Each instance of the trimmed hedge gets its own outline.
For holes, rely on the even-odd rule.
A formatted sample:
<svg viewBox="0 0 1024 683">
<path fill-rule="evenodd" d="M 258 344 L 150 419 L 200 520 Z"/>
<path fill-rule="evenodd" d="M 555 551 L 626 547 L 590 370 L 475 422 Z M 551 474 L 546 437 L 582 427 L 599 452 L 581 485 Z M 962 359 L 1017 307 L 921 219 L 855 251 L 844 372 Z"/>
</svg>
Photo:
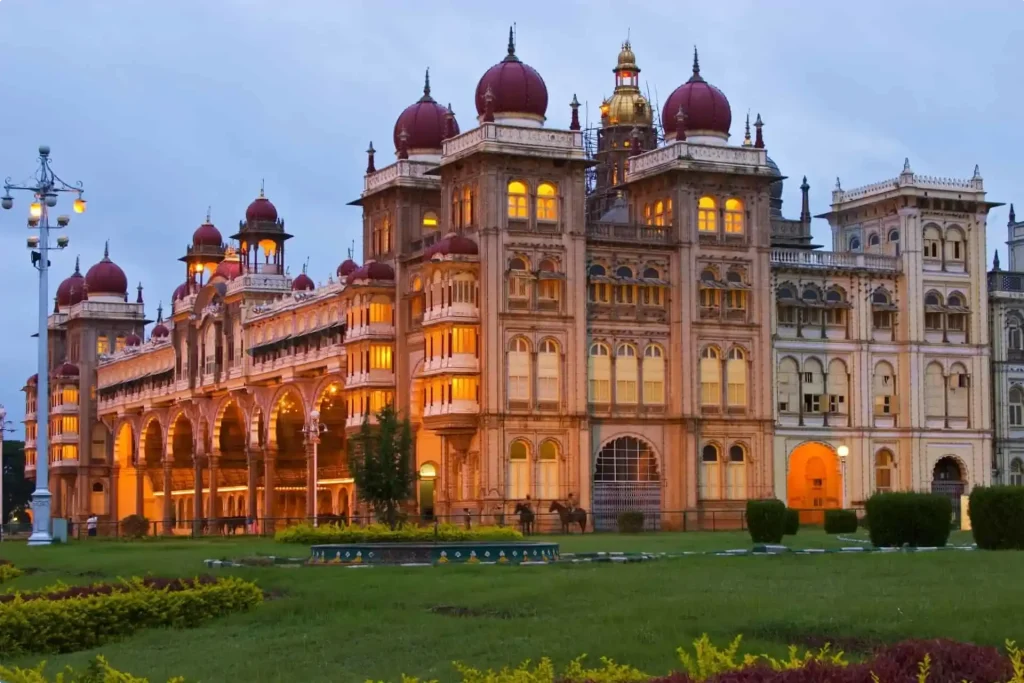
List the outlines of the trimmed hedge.
<svg viewBox="0 0 1024 683">
<path fill-rule="evenodd" d="M 387 525 L 375 524 L 364 527 L 342 526 L 330 524 L 314 527 L 310 524 L 304 523 L 287 528 L 276 533 L 275 540 L 280 542 L 306 544 L 339 543 L 406 542 L 431 542 L 436 540 L 445 542 L 498 541 L 519 540 L 524 537 L 519 531 L 512 527 L 480 526 L 469 529 L 454 524 L 439 524 L 436 529 L 432 526 L 418 527 L 403 527 L 392 531 Z"/>
<path fill-rule="evenodd" d="M 7 582 L 20 576 L 24 573 L 9 561 L 5 560 L 0 560 L 0 584 Z"/>
<path fill-rule="evenodd" d="M 978 547 L 987 550 L 1024 549 L 1024 486 L 1002 486 L 978 487 L 972 490 L 969 500 L 969 513 L 973 535 Z"/>
<path fill-rule="evenodd" d="M 746 506 L 746 514 L 747 524 L 753 543 L 780 543 L 783 537 L 785 528 L 786 507 L 781 501 L 774 499 L 767 500 L 748 500 Z"/>
<path fill-rule="evenodd" d="M 140 586 L 148 589 L 175 592 L 192 589 L 198 585 L 208 586 L 217 583 L 218 579 L 209 575 L 203 575 L 193 579 L 173 579 L 146 577 L 129 582 L 113 583 L 98 583 L 90 585 L 68 586 L 60 583 L 40 591 L 32 592 L 14 592 L 0 594 L 0 604 L 10 602 L 18 599 L 22 601 L 41 600 L 57 601 L 61 600 L 111 594 L 130 591 Z"/>
<path fill-rule="evenodd" d="M 645 520 L 644 513 L 640 511 L 627 511 L 619 514 L 617 519 L 618 531 L 622 533 L 638 533 L 644 531 L 644 522 Z"/>
<path fill-rule="evenodd" d="M 838 509 L 827 509 L 824 514 L 824 529 L 827 534 L 855 533 L 858 528 L 858 522 L 856 512 L 852 510 Z"/>
<path fill-rule="evenodd" d="M 263 594 L 255 584 L 233 577 L 207 582 L 184 582 L 180 590 L 154 587 L 137 578 L 125 581 L 120 590 L 56 599 L 25 598 L 19 595 L 0 605 L 0 658 L 27 652 L 71 652 L 93 648 L 149 627 L 195 627 L 218 616 L 251 608 L 262 602 Z M 51 595 L 58 591 L 46 591 L 40 595 Z"/>
<path fill-rule="evenodd" d="M 784 535 L 795 535 L 798 533 L 800 526 L 799 510 L 787 507 L 785 513 Z"/>
<path fill-rule="evenodd" d="M 866 509 L 870 522 L 870 539 L 876 547 L 899 547 L 906 545 L 917 547 L 942 547 L 946 545 L 951 529 L 953 509 L 950 498 L 940 494 L 901 492 L 897 493 L 875 493 L 866 502 Z"/>
<path fill-rule="evenodd" d="M 120 523 L 122 536 L 129 539 L 136 539 L 144 537 L 148 535 L 150 526 L 149 520 L 145 517 L 137 514 L 133 514 L 122 519 Z"/>
</svg>

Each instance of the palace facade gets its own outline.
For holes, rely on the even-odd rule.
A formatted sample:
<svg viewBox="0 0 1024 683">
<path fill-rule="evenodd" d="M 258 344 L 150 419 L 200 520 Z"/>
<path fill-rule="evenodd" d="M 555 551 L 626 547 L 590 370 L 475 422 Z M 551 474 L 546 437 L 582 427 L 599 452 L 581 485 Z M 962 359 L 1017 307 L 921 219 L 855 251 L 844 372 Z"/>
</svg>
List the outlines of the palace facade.
<svg viewBox="0 0 1024 683">
<path fill-rule="evenodd" d="M 137 512 L 175 531 L 208 517 L 278 518 L 357 513 L 360 508 L 349 466 L 348 439 L 385 404 L 393 404 L 413 422 L 418 483 L 411 506 L 422 515 L 499 515 L 529 495 L 545 513 L 550 502 L 571 499 L 593 513 L 597 528 L 611 528 L 621 510 L 642 510 L 652 526 L 679 527 L 742 508 L 746 499 L 777 496 L 813 516 L 822 509 L 856 505 L 877 490 L 938 490 L 954 496 L 992 479 L 993 426 L 985 240 L 988 203 L 979 171 L 964 180 L 915 175 L 908 161 L 893 179 L 847 191 L 837 180 L 828 214 L 833 251 L 812 244 L 808 185 L 804 179 L 799 219 L 782 215 L 783 174 L 768 156 L 760 114 L 736 144 L 728 98 L 704 78 L 695 52 L 692 72 L 657 113 L 639 88 L 639 67 L 628 41 L 617 56 L 613 95 L 602 103 L 600 128 L 583 130 L 575 96 L 565 112 L 568 128 L 547 127 L 548 91 L 539 73 L 519 59 L 511 35 L 506 54 L 477 83 L 475 126 L 463 133 L 453 111 L 433 99 L 428 76 L 422 96 L 400 114 L 394 128 L 395 162 L 379 168 L 371 143 L 362 193 L 363 241 L 361 265 L 350 256 L 319 285 L 306 273 L 288 275 L 285 221 L 261 190 L 228 240 L 207 218 L 182 256 L 185 278 L 145 339 L 142 294 L 128 304 L 127 277 L 109 258 L 61 283 L 51 324 L 50 477 L 55 515 L 115 520 Z M 28 474 L 36 467 L 34 378 L 26 386 Z"/>
</svg>

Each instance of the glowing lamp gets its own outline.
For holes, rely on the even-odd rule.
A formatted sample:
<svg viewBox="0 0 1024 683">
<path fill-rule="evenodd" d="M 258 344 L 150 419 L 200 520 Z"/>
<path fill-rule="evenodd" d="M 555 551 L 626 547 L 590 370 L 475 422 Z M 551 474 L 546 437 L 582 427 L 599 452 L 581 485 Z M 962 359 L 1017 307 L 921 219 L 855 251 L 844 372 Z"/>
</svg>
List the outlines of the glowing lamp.
<svg viewBox="0 0 1024 683">
<path fill-rule="evenodd" d="M 79 197 L 74 200 L 73 207 L 74 212 L 80 214 L 84 213 L 86 211 L 86 207 L 87 201 Z"/>
<path fill-rule="evenodd" d="M 31 217 L 36 218 L 40 218 L 42 214 L 42 204 L 37 201 L 31 203 L 29 212 Z"/>
<path fill-rule="evenodd" d="M 263 240 L 258 244 L 263 251 L 265 256 L 269 257 L 276 253 L 276 243 L 271 240 Z"/>
<path fill-rule="evenodd" d="M 845 445 L 840 445 L 837 449 L 837 453 L 840 458 L 846 458 L 849 454 L 849 448 Z"/>
<path fill-rule="evenodd" d="M 311 420 L 315 421 L 319 420 L 320 416 L 320 412 L 315 409 L 310 412 L 310 416 Z"/>
</svg>

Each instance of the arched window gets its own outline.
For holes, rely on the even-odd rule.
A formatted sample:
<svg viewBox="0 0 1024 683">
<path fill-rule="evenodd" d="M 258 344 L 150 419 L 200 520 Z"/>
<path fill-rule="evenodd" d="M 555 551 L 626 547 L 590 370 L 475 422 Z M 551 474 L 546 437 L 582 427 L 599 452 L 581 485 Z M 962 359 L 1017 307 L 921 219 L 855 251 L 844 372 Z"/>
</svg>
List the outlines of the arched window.
<svg viewBox="0 0 1024 683">
<path fill-rule="evenodd" d="M 540 344 L 537 363 L 537 384 L 538 400 L 542 402 L 554 403 L 559 401 L 560 352 L 557 343 L 551 339 L 546 339 Z"/>
<path fill-rule="evenodd" d="M 644 223 L 647 225 L 653 225 L 653 209 L 651 203 L 644 203 L 643 209 Z"/>
<path fill-rule="evenodd" d="M 620 344 L 616 351 L 616 364 L 615 368 L 616 378 L 616 402 L 622 404 L 637 404 L 638 361 L 635 347 L 630 344 Z"/>
<path fill-rule="evenodd" d="M 784 284 L 777 289 L 777 316 L 779 325 L 796 325 L 797 321 L 797 309 L 795 305 L 796 299 L 794 288 L 788 284 Z"/>
<path fill-rule="evenodd" d="M 1014 458 L 1010 465 L 1009 472 L 1009 485 L 1020 486 L 1024 485 L 1024 462 L 1019 458 Z"/>
<path fill-rule="evenodd" d="M 941 310 L 935 310 L 942 307 L 942 297 L 937 291 L 931 291 L 925 294 L 924 301 L 925 308 L 924 323 L 925 330 L 943 330 L 943 314 Z"/>
<path fill-rule="evenodd" d="M 945 379 L 942 366 L 935 361 L 926 366 L 924 399 L 925 405 L 925 417 L 940 418 L 946 416 L 945 407 L 946 394 L 945 385 Z"/>
<path fill-rule="evenodd" d="M 616 271 L 616 277 L 623 282 L 615 287 L 615 303 L 624 304 L 630 304 L 635 303 L 635 285 L 633 281 L 634 275 L 632 269 L 626 266 L 620 266 Z"/>
<path fill-rule="evenodd" d="M 890 296 L 886 290 L 882 288 L 878 288 L 872 294 L 871 302 L 873 307 L 872 314 L 873 329 L 877 330 L 892 330 L 893 326 L 893 314 L 891 300 Z"/>
<path fill-rule="evenodd" d="M 875 416 L 889 416 L 896 415 L 898 411 L 898 405 L 895 390 L 895 380 L 893 368 L 889 363 L 883 361 L 876 364 L 873 374 L 873 403 Z"/>
<path fill-rule="evenodd" d="M 527 188 L 524 182 L 515 180 L 509 182 L 507 187 L 508 201 L 508 217 L 517 220 L 526 220 L 528 217 Z"/>
<path fill-rule="evenodd" d="M 643 375 L 643 402 L 647 405 L 663 405 L 665 401 L 665 361 L 662 348 L 655 344 L 648 344 L 644 351 L 644 357 L 642 369 Z"/>
<path fill-rule="evenodd" d="M 803 362 L 802 373 L 803 413 L 808 414 L 824 413 L 827 407 L 822 400 L 825 391 L 825 381 L 822 363 L 816 358 L 809 358 Z"/>
<path fill-rule="evenodd" d="M 516 337 L 510 342 L 508 356 L 508 401 L 513 402 L 528 402 L 530 398 L 530 349 L 528 341 L 521 337 Z"/>
<path fill-rule="evenodd" d="M 525 259 L 520 257 L 513 257 L 509 263 L 508 289 L 509 307 L 521 309 L 529 307 L 531 277 L 528 271 L 528 265 Z"/>
<path fill-rule="evenodd" d="M 508 500 L 519 501 L 523 500 L 530 494 L 529 469 L 529 447 L 525 441 L 517 440 L 511 444 L 509 452 L 509 473 L 507 491 Z"/>
<path fill-rule="evenodd" d="M 942 256 L 942 243 L 941 234 L 937 226 L 932 225 L 925 228 L 923 239 L 923 258 L 933 260 L 941 260 Z"/>
<path fill-rule="evenodd" d="M 846 310 L 842 305 L 845 301 L 845 293 L 840 287 L 831 287 L 825 294 L 825 301 L 826 305 L 825 314 L 825 319 L 826 325 L 838 327 L 845 326 L 846 318 Z"/>
<path fill-rule="evenodd" d="M 1008 421 L 1011 426 L 1024 426 L 1024 390 L 1019 386 L 1012 386 L 1009 391 L 1009 419 Z"/>
<path fill-rule="evenodd" d="M 557 194 L 557 187 L 551 183 L 546 182 L 540 184 L 537 189 L 536 210 L 536 216 L 538 221 L 547 221 L 552 222 L 558 220 Z"/>
<path fill-rule="evenodd" d="M 727 388 L 727 400 L 729 408 L 744 408 L 748 405 L 747 368 L 747 361 L 743 349 L 734 346 L 729 352 L 726 366 Z"/>
<path fill-rule="evenodd" d="M 778 409 L 780 414 L 794 414 L 799 412 L 800 398 L 800 387 L 799 370 L 796 360 L 790 357 L 786 357 L 781 360 L 778 367 L 777 394 Z"/>
<path fill-rule="evenodd" d="M 947 264 L 962 266 L 965 261 L 966 255 L 966 245 L 963 233 L 959 228 L 952 227 L 946 231 L 945 244 L 945 260 Z"/>
<path fill-rule="evenodd" d="M 833 359 L 828 363 L 827 373 L 828 413 L 843 415 L 848 414 L 848 400 L 847 402 L 849 379 L 846 364 L 841 359 Z"/>
<path fill-rule="evenodd" d="M 701 318 L 705 319 L 720 318 L 721 304 L 721 290 L 714 286 L 717 282 L 717 274 L 712 268 L 705 268 L 701 273 L 699 287 L 699 314 Z"/>
<path fill-rule="evenodd" d="M 698 204 L 698 231 L 702 233 L 713 233 L 717 232 L 717 208 L 715 200 L 707 195 L 699 199 Z"/>
<path fill-rule="evenodd" d="M 611 299 L 611 284 L 604 280 L 607 276 L 607 272 L 604 266 L 599 264 L 592 264 L 588 271 L 590 280 L 588 290 L 590 301 L 597 303 L 609 303 Z"/>
<path fill-rule="evenodd" d="M 967 328 L 967 307 L 965 297 L 958 292 L 953 292 L 948 296 L 947 303 L 947 327 L 949 331 L 956 332 L 965 332 Z"/>
<path fill-rule="evenodd" d="M 849 240 L 849 251 L 854 252 L 860 252 L 862 243 L 859 236 L 852 236 Z"/>
<path fill-rule="evenodd" d="M 699 483 L 699 498 L 706 500 L 716 500 L 722 498 L 720 467 L 720 453 L 717 444 L 709 443 L 704 445 L 701 451 L 701 457 Z"/>
<path fill-rule="evenodd" d="M 641 305 L 662 306 L 664 302 L 663 291 L 663 287 L 661 283 L 661 276 L 658 270 L 654 268 L 648 267 L 643 272 L 643 278 L 647 282 L 646 286 L 640 288 L 640 295 Z"/>
<path fill-rule="evenodd" d="M 725 203 L 725 232 L 728 234 L 738 235 L 744 233 L 744 206 L 742 200 L 735 198 L 728 198 Z"/>
<path fill-rule="evenodd" d="M 422 231 L 425 233 L 430 233 L 438 230 L 439 222 L 437 214 L 432 211 L 428 211 L 423 214 L 422 223 Z"/>
<path fill-rule="evenodd" d="M 608 404 L 611 400 L 611 359 L 608 345 L 598 342 L 590 346 L 588 374 L 589 378 L 589 399 L 591 403 Z"/>
<path fill-rule="evenodd" d="M 893 490 L 894 458 L 892 452 L 887 449 L 882 449 L 875 455 L 875 488 L 876 492 L 889 492 Z"/>
<path fill-rule="evenodd" d="M 539 452 L 538 465 L 538 483 L 537 492 L 539 500 L 550 501 L 561 499 L 559 491 L 559 462 L 560 448 L 556 441 L 549 439 L 541 444 Z"/>
<path fill-rule="evenodd" d="M 462 225 L 466 227 L 474 225 L 474 211 L 473 192 L 471 187 L 468 185 L 462 189 Z"/>
<path fill-rule="evenodd" d="M 968 418 L 970 390 L 970 378 L 964 365 L 960 363 L 954 363 L 951 367 L 947 382 L 947 399 L 948 416 L 952 418 Z"/>
<path fill-rule="evenodd" d="M 726 498 L 732 500 L 743 500 L 747 499 L 746 480 L 746 470 L 747 464 L 746 449 L 744 445 L 737 443 L 730 446 L 728 461 L 726 468 Z"/>
<path fill-rule="evenodd" d="M 452 227 L 455 228 L 463 227 L 462 213 L 461 209 L 460 194 L 458 188 L 455 188 L 452 193 L 452 203 L 451 214 Z"/>
<path fill-rule="evenodd" d="M 660 200 L 655 203 L 654 214 L 654 225 L 659 226 L 665 226 L 665 202 Z"/>
<path fill-rule="evenodd" d="M 880 246 L 881 241 L 878 233 L 871 232 L 868 237 L 868 247 L 875 247 Z"/>
<path fill-rule="evenodd" d="M 1024 350 L 1024 333 L 1022 333 L 1022 320 L 1016 316 L 1012 315 L 1007 317 L 1007 347 L 1009 351 L 1019 351 Z"/>
<path fill-rule="evenodd" d="M 700 369 L 701 385 L 701 405 L 709 407 L 719 407 L 721 403 L 721 357 L 720 352 L 715 346 L 706 346 L 701 353 Z"/>
</svg>

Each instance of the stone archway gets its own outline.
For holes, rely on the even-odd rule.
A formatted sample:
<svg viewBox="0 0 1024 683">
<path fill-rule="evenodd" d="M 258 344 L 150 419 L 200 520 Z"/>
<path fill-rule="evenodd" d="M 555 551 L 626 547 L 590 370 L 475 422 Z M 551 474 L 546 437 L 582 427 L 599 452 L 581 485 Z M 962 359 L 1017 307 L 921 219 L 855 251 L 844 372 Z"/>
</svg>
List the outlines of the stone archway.
<svg viewBox="0 0 1024 683">
<path fill-rule="evenodd" d="M 593 527 L 595 531 L 616 530 L 619 513 L 630 511 L 644 512 L 645 527 L 652 530 L 660 530 L 662 485 L 658 457 L 651 444 L 645 440 L 634 436 L 620 436 L 605 443 L 596 455 L 593 479 Z"/>
<path fill-rule="evenodd" d="M 347 449 L 346 432 L 347 406 L 343 385 L 339 380 L 324 387 L 315 406 L 320 414 L 320 423 L 322 431 L 318 446 L 318 471 L 317 516 L 342 515 L 342 505 L 337 502 L 341 486 L 352 486 Z"/>
<path fill-rule="evenodd" d="M 158 418 L 152 417 L 144 422 L 141 432 L 138 456 L 138 466 L 140 473 L 141 486 L 136 489 L 137 495 L 142 500 L 142 509 L 136 511 L 150 520 L 157 520 L 162 518 L 162 506 L 154 494 L 156 490 L 162 488 L 162 468 L 165 445 L 163 427 Z"/>
<path fill-rule="evenodd" d="M 841 508 L 843 484 L 838 455 L 830 446 L 815 442 L 803 443 L 791 452 L 788 462 L 787 485 L 787 505 L 800 511 L 801 522 L 807 524 L 824 524 L 824 510 Z"/>
<path fill-rule="evenodd" d="M 215 496 L 213 491 L 219 491 L 221 486 L 230 487 L 235 490 L 248 485 L 247 432 L 244 415 L 241 406 L 233 399 L 223 407 L 216 423 L 216 450 L 220 453 L 216 469 L 210 467 L 211 484 L 210 517 L 219 518 L 226 515 L 230 517 L 244 517 L 246 513 L 235 509 L 227 510 L 226 505 L 227 498 L 218 492 Z M 211 480 L 215 475 L 216 481 Z"/>
<path fill-rule="evenodd" d="M 111 511 L 116 521 L 136 513 L 141 506 L 137 501 L 137 492 L 140 487 L 137 481 L 141 475 L 139 470 L 136 466 L 136 443 L 134 429 L 130 422 L 125 421 L 120 424 L 115 434 L 114 441 L 114 461 L 117 467 L 116 509 Z"/>
<path fill-rule="evenodd" d="M 938 458 L 933 468 L 931 487 L 931 492 L 949 497 L 952 507 L 954 524 L 960 525 L 961 497 L 966 493 L 966 469 L 957 457 L 949 455 Z"/>
<path fill-rule="evenodd" d="M 193 500 L 195 485 L 195 437 L 192 422 L 184 412 L 180 412 L 173 419 L 168 430 L 168 437 L 171 460 L 171 492 L 172 500 L 171 513 L 173 520 L 172 527 L 176 530 L 184 531 L 190 528 L 190 524 L 195 518 L 195 511 L 192 505 L 186 504 L 186 500 Z"/>
<path fill-rule="evenodd" d="M 270 415 L 269 442 L 276 447 L 275 472 L 275 485 L 287 490 L 273 492 L 273 514 L 278 520 L 304 518 L 306 514 L 307 465 L 304 428 L 306 420 L 306 410 L 298 388 L 289 386 L 279 394 L 272 406 Z"/>
</svg>

